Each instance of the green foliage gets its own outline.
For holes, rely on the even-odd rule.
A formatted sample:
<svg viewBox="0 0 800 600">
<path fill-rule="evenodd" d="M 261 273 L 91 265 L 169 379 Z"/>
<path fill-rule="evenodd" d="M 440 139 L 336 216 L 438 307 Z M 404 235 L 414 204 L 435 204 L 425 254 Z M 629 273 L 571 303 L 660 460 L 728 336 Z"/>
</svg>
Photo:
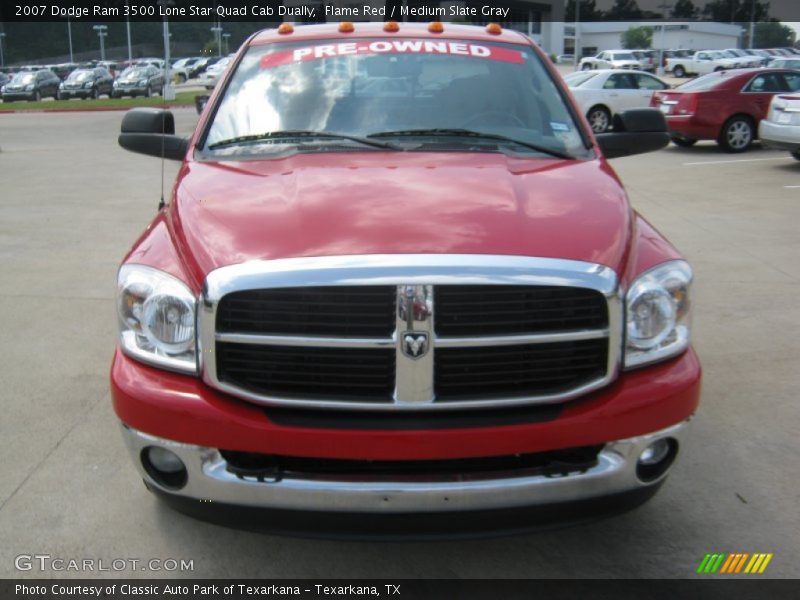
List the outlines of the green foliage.
<svg viewBox="0 0 800 600">
<path fill-rule="evenodd" d="M 699 11 L 697 7 L 694 4 L 692 0 L 677 0 L 674 5 L 671 12 L 671 17 L 679 19 L 693 19 L 697 18 Z"/>
<path fill-rule="evenodd" d="M 614 4 L 606 14 L 608 19 L 613 21 L 643 19 L 643 13 L 635 0 L 615 0 Z"/>
<path fill-rule="evenodd" d="M 39 102 L 25 101 L 0 103 L 0 112 L 26 110 L 40 111 L 57 110 L 83 110 L 95 108 L 118 108 L 123 109 L 141 106 L 164 106 L 165 102 L 163 98 L 154 96 L 149 98 L 122 98 L 118 99 L 104 98 L 93 100 L 82 100 L 78 99 L 66 100 L 44 100 Z M 194 106 L 197 92 L 178 92 L 174 101 L 166 102 L 167 106 Z"/>
<path fill-rule="evenodd" d="M 743 23 L 751 21 L 765 21 L 768 19 L 769 7 L 769 0 L 711 0 L 703 9 L 703 14 L 707 19 L 720 22 Z"/>
<path fill-rule="evenodd" d="M 652 46 L 654 28 L 642 26 L 643 27 L 631 27 L 620 36 L 622 47 L 626 49 L 646 49 Z"/>
<path fill-rule="evenodd" d="M 755 24 L 754 39 L 753 48 L 763 48 L 786 47 L 794 45 L 796 36 L 794 30 L 787 26 L 785 26 L 778 22 L 765 22 Z"/>
<path fill-rule="evenodd" d="M 592 21 L 603 19 L 604 12 L 596 8 L 596 0 L 581 0 L 579 14 L 581 22 Z M 566 5 L 565 20 L 567 22 L 575 22 L 575 16 L 576 0 L 568 0 Z"/>
</svg>

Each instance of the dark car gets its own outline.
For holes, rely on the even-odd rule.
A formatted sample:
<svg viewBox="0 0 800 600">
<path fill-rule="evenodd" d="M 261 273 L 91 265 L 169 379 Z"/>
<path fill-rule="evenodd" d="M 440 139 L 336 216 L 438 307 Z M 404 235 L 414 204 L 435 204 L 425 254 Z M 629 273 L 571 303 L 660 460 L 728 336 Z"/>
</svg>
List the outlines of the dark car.
<svg viewBox="0 0 800 600">
<path fill-rule="evenodd" d="M 16 74 L 8 83 L 3 86 L 2 95 L 3 102 L 11 102 L 17 100 L 27 100 L 38 101 L 45 97 L 57 97 L 60 80 L 51 70 L 38 70 L 36 71 L 24 71 Z"/>
<path fill-rule="evenodd" d="M 147 97 L 151 96 L 155 93 L 163 93 L 164 81 L 163 71 L 151 65 L 134 65 L 125 70 L 117 79 L 113 85 L 112 97 L 117 98 L 127 95 L 133 97 L 139 95 Z"/>
<path fill-rule="evenodd" d="M 672 140 L 677 146 L 690 147 L 699 139 L 716 140 L 723 149 L 729 152 L 742 152 L 748 149 L 757 135 L 759 123 L 767 114 L 773 96 L 780 93 L 800 91 L 800 71 L 761 68 L 757 69 L 739 69 L 711 73 L 674 89 L 653 93 L 650 106 L 659 108 L 665 115 Z"/>
<path fill-rule="evenodd" d="M 74 71 L 60 84 L 58 95 L 59 99 L 81 98 L 84 99 L 91 98 L 95 99 L 104 94 L 110 97 L 113 90 L 113 76 L 104 68 L 98 67 L 93 69 L 78 69 Z"/>
</svg>

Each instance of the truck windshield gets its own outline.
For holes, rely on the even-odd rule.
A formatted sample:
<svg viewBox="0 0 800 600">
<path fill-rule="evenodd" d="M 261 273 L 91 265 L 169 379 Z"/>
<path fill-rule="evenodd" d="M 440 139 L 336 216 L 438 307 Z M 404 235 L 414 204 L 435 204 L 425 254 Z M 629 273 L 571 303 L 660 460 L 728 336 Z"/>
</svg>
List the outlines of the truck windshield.
<svg viewBox="0 0 800 600">
<path fill-rule="evenodd" d="M 564 99 L 538 56 L 527 46 L 447 40 L 390 39 L 353 39 L 345 43 L 317 42 L 255 46 L 248 49 L 228 83 L 206 135 L 204 150 L 213 159 L 285 152 L 287 144 L 305 152 L 355 145 L 360 149 L 382 149 L 469 151 L 505 151 L 585 158 L 591 155 Z M 362 142 L 367 139 L 384 142 L 370 146 Z"/>
</svg>

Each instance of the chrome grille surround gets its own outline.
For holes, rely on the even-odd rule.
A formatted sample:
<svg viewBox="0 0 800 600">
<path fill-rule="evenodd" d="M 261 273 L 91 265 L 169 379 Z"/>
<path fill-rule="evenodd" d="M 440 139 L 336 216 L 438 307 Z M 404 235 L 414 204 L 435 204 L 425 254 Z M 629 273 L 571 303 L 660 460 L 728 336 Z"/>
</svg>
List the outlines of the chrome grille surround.
<svg viewBox="0 0 800 600">
<path fill-rule="evenodd" d="M 249 262 L 219 268 L 209 273 L 204 284 L 197 317 L 199 371 L 204 382 L 214 388 L 255 403 L 265 405 L 352 410 L 445 410 L 490 408 L 563 402 L 586 394 L 608 384 L 616 378 L 620 369 L 622 350 L 623 304 L 615 272 L 608 267 L 593 263 L 561 259 L 499 255 L 435 254 L 391 254 L 292 258 Z M 267 396 L 239 388 L 218 379 L 215 353 L 217 341 L 261 345 L 356 348 L 393 348 L 397 351 L 396 383 L 393 403 L 384 403 L 286 398 Z M 546 343 L 605 338 L 609 342 L 607 368 L 602 377 L 561 393 L 543 395 L 436 403 L 434 395 L 433 368 L 436 348 L 494 346 Z M 368 286 L 392 285 L 398 287 L 397 328 L 390 338 L 348 338 L 220 333 L 216 331 L 216 313 L 220 301 L 227 293 L 258 289 L 363 285 Z M 448 285 L 545 285 L 588 288 L 600 292 L 606 299 L 608 310 L 608 328 L 523 335 L 461 337 L 435 336 L 433 324 L 435 286 Z M 427 351 L 416 358 L 403 351 L 404 338 L 409 331 L 427 337 Z M 407 310 L 415 302 L 429 303 L 431 310 Z M 402 301 L 406 294 L 412 297 L 409 305 Z"/>
</svg>

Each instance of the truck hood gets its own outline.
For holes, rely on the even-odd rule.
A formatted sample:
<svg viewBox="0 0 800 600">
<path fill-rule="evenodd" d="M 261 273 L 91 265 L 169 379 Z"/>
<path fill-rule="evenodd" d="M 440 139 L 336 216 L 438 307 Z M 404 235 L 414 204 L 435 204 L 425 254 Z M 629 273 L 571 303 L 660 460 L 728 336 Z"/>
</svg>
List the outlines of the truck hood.
<svg viewBox="0 0 800 600">
<path fill-rule="evenodd" d="M 352 153 L 298 154 L 284 159 L 225 162 L 186 162 L 179 175 L 171 220 L 178 250 L 195 265 L 199 278 L 218 267 L 259 259 L 358 254 L 435 253 L 517 255 L 561 258 L 597 262 L 619 270 L 627 250 L 632 215 L 626 196 L 613 170 L 603 160 L 522 159 L 487 153 Z"/>
</svg>

